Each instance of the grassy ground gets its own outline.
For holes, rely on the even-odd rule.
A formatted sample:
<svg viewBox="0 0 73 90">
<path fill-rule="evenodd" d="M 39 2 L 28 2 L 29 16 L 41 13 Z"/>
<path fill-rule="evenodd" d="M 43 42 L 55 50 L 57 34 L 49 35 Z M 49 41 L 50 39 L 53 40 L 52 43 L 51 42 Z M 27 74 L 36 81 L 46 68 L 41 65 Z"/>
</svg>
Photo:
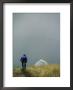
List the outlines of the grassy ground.
<svg viewBox="0 0 73 90">
<path fill-rule="evenodd" d="M 19 68 L 14 68 L 13 71 L 13 76 L 16 77 L 59 77 L 60 75 L 60 65 L 58 64 L 49 64 L 45 66 L 37 66 L 39 67 L 35 66 L 31 66 L 27 67 L 27 69 L 26 70 L 22 70 L 22 69 L 18 67 Z"/>
</svg>

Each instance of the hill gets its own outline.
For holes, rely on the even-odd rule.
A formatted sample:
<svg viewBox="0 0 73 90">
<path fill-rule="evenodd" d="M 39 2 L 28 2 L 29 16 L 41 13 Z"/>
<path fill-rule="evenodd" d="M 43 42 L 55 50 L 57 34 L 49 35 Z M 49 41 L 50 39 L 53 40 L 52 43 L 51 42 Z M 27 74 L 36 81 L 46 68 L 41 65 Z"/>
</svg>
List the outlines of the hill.
<svg viewBox="0 0 73 90">
<path fill-rule="evenodd" d="M 37 66 L 33 65 L 26 68 L 28 69 L 24 70 L 24 68 L 22 71 L 22 69 L 18 67 L 13 69 L 13 77 L 59 77 L 60 75 L 60 65 L 58 64 L 47 64 L 49 65 Z"/>
</svg>

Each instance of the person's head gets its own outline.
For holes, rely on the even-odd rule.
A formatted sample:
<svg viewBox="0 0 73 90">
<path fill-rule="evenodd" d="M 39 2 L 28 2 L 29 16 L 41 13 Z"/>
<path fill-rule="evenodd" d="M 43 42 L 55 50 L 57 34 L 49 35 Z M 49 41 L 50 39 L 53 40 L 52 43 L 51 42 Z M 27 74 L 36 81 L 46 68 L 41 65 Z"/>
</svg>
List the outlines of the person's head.
<svg viewBox="0 0 73 90">
<path fill-rule="evenodd" d="M 23 56 L 26 56 L 24 53 Z"/>
</svg>

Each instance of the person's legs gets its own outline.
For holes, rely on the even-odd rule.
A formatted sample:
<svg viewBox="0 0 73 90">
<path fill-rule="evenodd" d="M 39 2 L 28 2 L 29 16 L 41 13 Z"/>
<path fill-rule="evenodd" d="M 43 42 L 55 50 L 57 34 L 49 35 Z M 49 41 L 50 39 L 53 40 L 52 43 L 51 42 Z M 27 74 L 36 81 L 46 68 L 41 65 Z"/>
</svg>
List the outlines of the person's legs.
<svg viewBox="0 0 73 90">
<path fill-rule="evenodd" d="M 26 62 L 25 64 L 25 70 L 26 68 Z"/>
<path fill-rule="evenodd" d="M 25 67 L 25 62 L 22 62 L 22 70 L 21 68 L 23 75 L 26 68 Z"/>
<path fill-rule="evenodd" d="M 23 67 L 23 61 L 22 63 L 22 69 Z"/>
<path fill-rule="evenodd" d="M 23 66 L 23 68 L 26 69 L 26 63 L 24 61 Z"/>
</svg>

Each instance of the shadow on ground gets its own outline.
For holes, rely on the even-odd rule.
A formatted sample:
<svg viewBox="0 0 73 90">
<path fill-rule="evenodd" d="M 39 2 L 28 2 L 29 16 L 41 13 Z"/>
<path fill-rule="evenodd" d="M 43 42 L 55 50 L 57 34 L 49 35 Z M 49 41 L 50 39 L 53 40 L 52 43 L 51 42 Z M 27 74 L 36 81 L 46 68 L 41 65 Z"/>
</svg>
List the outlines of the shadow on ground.
<svg viewBox="0 0 73 90">
<path fill-rule="evenodd" d="M 30 72 L 24 69 L 21 69 L 22 73 L 25 77 L 31 77 L 32 75 Z"/>
</svg>

